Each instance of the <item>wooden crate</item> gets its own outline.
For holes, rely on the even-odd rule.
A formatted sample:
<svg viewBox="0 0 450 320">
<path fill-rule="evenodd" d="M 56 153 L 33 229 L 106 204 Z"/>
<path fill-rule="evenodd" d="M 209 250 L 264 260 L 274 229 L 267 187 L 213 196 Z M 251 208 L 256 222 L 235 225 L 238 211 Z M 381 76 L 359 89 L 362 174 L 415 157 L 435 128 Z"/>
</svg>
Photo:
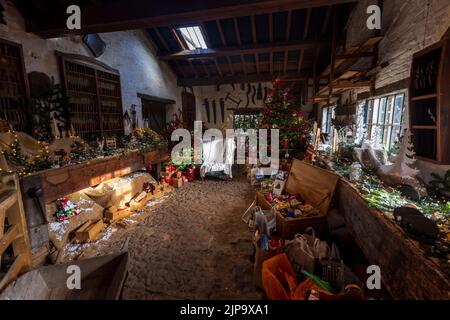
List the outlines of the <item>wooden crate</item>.
<svg viewBox="0 0 450 320">
<path fill-rule="evenodd" d="M 122 219 L 127 217 L 131 215 L 132 213 L 131 209 L 129 208 L 119 209 L 114 209 L 110 208 L 105 210 L 105 214 L 104 215 L 106 220 L 107 220 L 110 222 L 114 222 Z"/>
<path fill-rule="evenodd" d="M 143 208 L 147 202 L 153 199 L 154 197 L 152 193 L 146 193 L 144 190 L 143 192 L 133 199 L 131 200 L 129 205 L 131 211 L 137 211 Z"/>
<path fill-rule="evenodd" d="M 101 220 L 89 220 L 78 229 L 75 234 L 77 241 L 82 242 L 86 242 L 94 240 L 96 236 L 100 233 L 103 228 L 104 225 L 103 220 L 99 219 Z"/>
<path fill-rule="evenodd" d="M 322 215 L 317 217 L 309 217 L 305 218 L 291 219 L 283 217 L 281 213 L 277 210 L 277 223 L 276 227 L 281 236 L 285 240 L 290 240 L 294 238 L 297 233 L 304 233 L 305 230 L 310 227 L 313 227 L 318 237 L 323 236 L 326 232 L 326 215 Z M 256 195 L 257 205 L 259 206 L 264 210 L 270 210 L 272 206 L 265 198 L 264 194 L 257 190 Z"/>
<path fill-rule="evenodd" d="M 322 236 L 326 233 L 327 229 L 326 217 L 329 210 L 336 186 L 339 180 L 339 176 L 328 171 L 318 168 L 296 159 L 294 159 L 288 178 L 285 185 L 285 191 L 292 194 L 300 194 L 303 199 L 308 203 L 317 207 L 320 213 L 319 216 L 294 219 L 283 217 L 280 212 L 277 212 L 277 230 L 281 235 L 284 240 L 290 240 L 294 238 L 297 233 L 303 233 L 308 227 L 313 227 L 318 237 Z M 256 196 L 257 204 L 264 210 L 270 210 L 272 206 L 261 192 L 257 191 Z"/>
</svg>

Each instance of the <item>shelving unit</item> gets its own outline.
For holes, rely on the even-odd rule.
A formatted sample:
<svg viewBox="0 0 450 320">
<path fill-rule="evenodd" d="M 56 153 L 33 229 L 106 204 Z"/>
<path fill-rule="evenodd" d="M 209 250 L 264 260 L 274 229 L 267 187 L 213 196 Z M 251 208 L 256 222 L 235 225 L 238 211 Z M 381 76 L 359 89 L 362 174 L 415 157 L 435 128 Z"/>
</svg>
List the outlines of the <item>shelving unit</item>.
<svg viewBox="0 0 450 320">
<path fill-rule="evenodd" d="M 28 119 L 26 109 L 26 100 L 29 92 L 27 79 L 25 74 L 22 47 L 21 45 L 1 39 L 0 40 L 0 119 L 6 120 L 15 131 L 29 132 Z"/>
<path fill-rule="evenodd" d="M 450 132 L 450 50 L 450 40 L 447 34 L 441 41 L 417 53 L 413 57 L 411 72 L 410 97 L 410 123 L 416 155 L 419 159 L 443 165 L 450 165 L 450 146 L 449 142 Z"/>
<path fill-rule="evenodd" d="M 62 72 L 64 83 L 70 103 L 71 121 L 78 135 L 85 139 L 93 139 L 97 137 L 109 137 L 122 135 L 124 131 L 122 107 L 122 101 L 120 81 L 120 75 L 117 71 L 104 65 L 93 59 L 87 62 L 85 57 L 79 59 L 74 55 L 69 55 L 60 54 L 61 58 Z"/>
</svg>

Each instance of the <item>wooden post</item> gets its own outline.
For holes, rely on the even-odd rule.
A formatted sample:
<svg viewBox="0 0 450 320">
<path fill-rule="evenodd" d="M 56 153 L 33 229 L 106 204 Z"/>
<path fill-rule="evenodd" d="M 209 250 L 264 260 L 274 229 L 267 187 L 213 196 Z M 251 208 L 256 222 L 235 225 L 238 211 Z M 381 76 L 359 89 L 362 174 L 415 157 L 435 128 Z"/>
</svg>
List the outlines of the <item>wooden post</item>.
<svg viewBox="0 0 450 320">
<path fill-rule="evenodd" d="M 8 247 L 12 245 L 15 260 L 5 275 L 0 281 L 0 291 L 4 289 L 8 284 L 14 280 L 21 274 L 27 271 L 31 268 L 31 252 L 27 226 L 18 179 L 17 175 L 8 174 L 4 174 L 0 176 L 3 181 L 7 181 L 5 185 L 1 187 L 0 192 L 0 256 L 6 251 Z M 4 224 L 5 218 L 8 218 L 8 223 L 10 226 L 5 235 L 4 230 Z"/>
</svg>

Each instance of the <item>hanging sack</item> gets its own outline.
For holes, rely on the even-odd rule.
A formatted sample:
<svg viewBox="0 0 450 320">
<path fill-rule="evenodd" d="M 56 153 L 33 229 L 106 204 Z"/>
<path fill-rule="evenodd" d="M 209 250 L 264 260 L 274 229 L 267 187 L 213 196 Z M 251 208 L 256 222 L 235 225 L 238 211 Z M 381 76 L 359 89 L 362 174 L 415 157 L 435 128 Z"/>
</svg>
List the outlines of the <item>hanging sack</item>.
<svg viewBox="0 0 450 320">
<path fill-rule="evenodd" d="M 255 217 L 255 227 L 262 233 L 264 233 L 270 236 L 271 235 L 276 231 L 276 213 L 274 209 L 268 210 L 263 210 L 259 207 L 255 207 L 254 213 Z"/>
<path fill-rule="evenodd" d="M 291 241 L 286 242 L 285 251 L 289 259 L 292 263 L 292 267 L 296 273 L 300 273 L 302 269 L 306 270 L 310 272 L 314 272 L 315 258 L 306 238 L 300 236 Z"/>
</svg>

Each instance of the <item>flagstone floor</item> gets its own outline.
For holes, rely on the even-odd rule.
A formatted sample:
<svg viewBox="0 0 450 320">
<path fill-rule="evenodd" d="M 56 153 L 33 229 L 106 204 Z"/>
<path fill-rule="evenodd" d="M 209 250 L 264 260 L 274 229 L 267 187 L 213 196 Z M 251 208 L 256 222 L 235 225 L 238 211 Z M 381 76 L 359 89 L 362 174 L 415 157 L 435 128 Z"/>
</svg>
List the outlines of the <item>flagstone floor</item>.
<svg viewBox="0 0 450 320">
<path fill-rule="evenodd" d="M 252 261 L 253 249 L 247 226 L 241 221 L 241 215 L 253 201 L 254 195 L 253 188 L 240 176 L 230 181 L 198 181 L 176 190 L 158 206 L 145 208 L 142 214 L 143 220 L 116 226 L 106 241 L 100 241 L 95 245 L 91 246 L 82 254 L 86 257 L 117 251 L 127 242 L 130 255 L 130 263 L 129 274 L 124 286 L 123 299 L 262 299 L 262 292 L 256 290 L 253 284 L 253 265 Z"/>
</svg>

